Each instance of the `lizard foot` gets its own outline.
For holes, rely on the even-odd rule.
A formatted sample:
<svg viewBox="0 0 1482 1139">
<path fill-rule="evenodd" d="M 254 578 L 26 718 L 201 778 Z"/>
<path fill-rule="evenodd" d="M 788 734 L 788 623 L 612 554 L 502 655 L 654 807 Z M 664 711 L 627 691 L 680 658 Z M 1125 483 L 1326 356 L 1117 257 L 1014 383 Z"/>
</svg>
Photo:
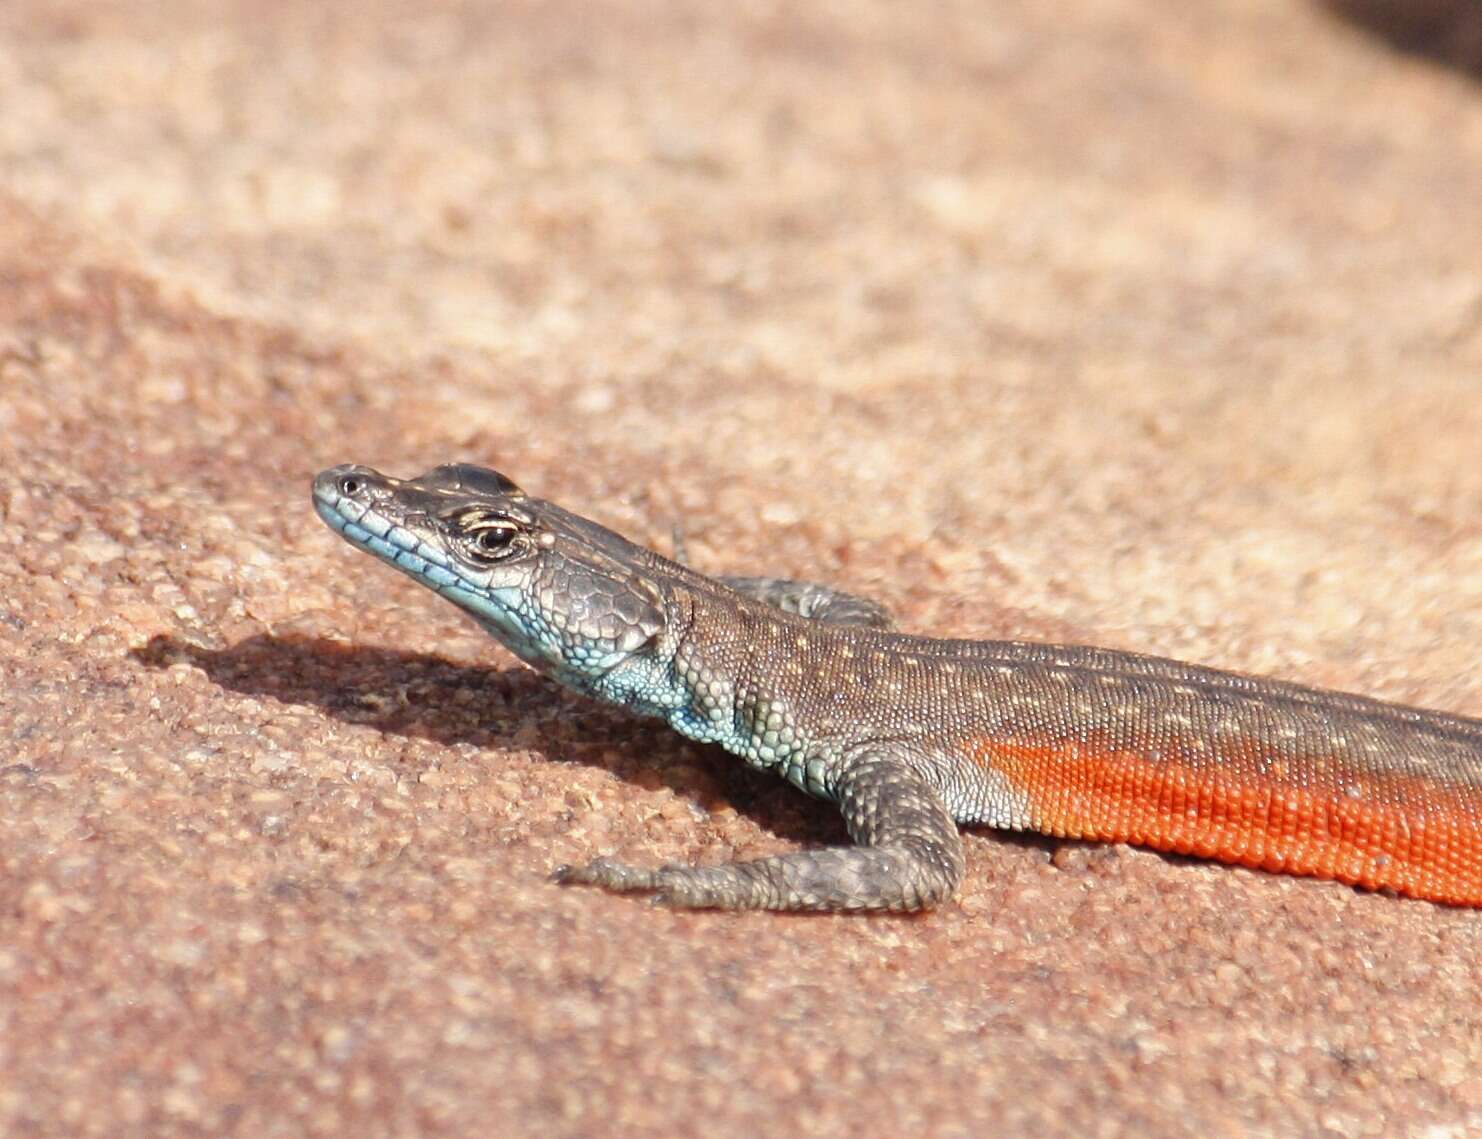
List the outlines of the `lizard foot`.
<svg viewBox="0 0 1482 1139">
<path fill-rule="evenodd" d="M 560 883 L 593 885 L 615 892 L 650 892 L 655 903 L 678 908 L 754 909 L 822 911 L 878 910 L 904 912 L 932 908 L 953 896 L 964 872 L 964 849 L 954 821 L 937 792 L 910 766 L 894 755 L 862 752 L 845 767 L 836 790 L 852 836 L 863 845 L 803 850 L 747 861 L 708 866 L 669 865 L 647 871 L 602 858 L 582 866 L 562 866 L 552 876 Z"/>
</svg>

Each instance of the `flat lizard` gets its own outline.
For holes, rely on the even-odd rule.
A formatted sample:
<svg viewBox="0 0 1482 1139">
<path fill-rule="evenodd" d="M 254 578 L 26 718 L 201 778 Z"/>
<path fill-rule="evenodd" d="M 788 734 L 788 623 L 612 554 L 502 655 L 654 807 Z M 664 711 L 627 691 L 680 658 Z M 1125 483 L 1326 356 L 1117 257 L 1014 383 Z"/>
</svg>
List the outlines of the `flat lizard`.
<svg viewBox="0 0 1482 1139">
<path fill-rule="evenodd" d="M 1084 646 L 935 639 L 894 632 L 879 606 L 824 587 L 775 578 L 710 578 L 524 491 L 495 470 L 455 463 L 403 481 L 353 464 L 325 470 L 313 482 L 313 505 L 332 530 L 450 600 L 536 670 L 581 693 L 658 718 L 691 739 L 714 743 L 841 809 L 854 844 L 714 866 L 637 869 L 604 859 L 556 871 L 558 881 L 647 893 L 672 906 L 847 911 L 925 909 L 953 897 L 965 873 L 960 823 L 1127 843 L 1462 905 L 1482 905 L 1482 721 L 1126 652 Z"/>
</svg>

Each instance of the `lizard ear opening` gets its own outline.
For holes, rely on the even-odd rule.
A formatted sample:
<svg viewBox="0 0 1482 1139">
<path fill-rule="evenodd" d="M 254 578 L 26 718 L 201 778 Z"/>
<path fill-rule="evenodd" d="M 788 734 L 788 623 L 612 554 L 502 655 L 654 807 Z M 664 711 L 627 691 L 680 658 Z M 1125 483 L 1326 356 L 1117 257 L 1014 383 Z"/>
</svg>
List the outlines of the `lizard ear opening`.
<svg viewBox="0 0 1482 1139">
<path fill-rule="evenodd" d="M 656 640 L 667 624 L 667 617 L 662 597 L 648 582 L 640 578 L 629 578 L 613 599 L 613 610 L 622 623 L 623 631 L 618 646 L 627 651 L 635 651 L 648 645 Z"/>
</svg>

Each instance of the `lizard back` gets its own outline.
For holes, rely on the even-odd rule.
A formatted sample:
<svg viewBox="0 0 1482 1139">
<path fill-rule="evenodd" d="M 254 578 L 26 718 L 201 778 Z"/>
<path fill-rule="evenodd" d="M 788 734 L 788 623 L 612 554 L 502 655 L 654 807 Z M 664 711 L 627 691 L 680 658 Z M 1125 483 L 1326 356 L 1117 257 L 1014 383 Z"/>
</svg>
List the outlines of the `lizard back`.
<svg viewBox="0 0 1482 1139">
<path fill-rule="evenodd" d="M 787 710 L 796 736 L 796 753 L 768 765 L 807 790 L 806 759 L 819 753 L 829 759 L 866 740 L 887 737 L 908 743 L 935 772 L 956 820 L 1080 839 L 1120 841 L 1270 870 L 1321 877 L 1453 903 L 1482 904 L 1482 721 L 1135 653 L 1073 645 L 934 639 L 871 629 L 821 626 L 742 598 L 703 598 L 694 604 L 723 606 L 727 620 L 697 620 L 696 629 L 726 629 L 706 650 L 748 683 L 742 709 Z"/>
</svg>

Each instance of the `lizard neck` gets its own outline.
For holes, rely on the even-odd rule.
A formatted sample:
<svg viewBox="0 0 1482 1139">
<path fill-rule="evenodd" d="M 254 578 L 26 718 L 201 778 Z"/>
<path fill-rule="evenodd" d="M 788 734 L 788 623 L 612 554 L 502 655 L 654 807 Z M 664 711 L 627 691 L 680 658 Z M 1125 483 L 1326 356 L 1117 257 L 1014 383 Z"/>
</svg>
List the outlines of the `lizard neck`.
<svg viewBox="0 0 1482 1139">
<path fill-rule="evenodd" d="M 818 752 L 800 687 L 804 679 L 801 657 L 790 656 L 774 669 L 756 655 L 756 645 L 789 638 L 827 637 L 835 632 L 703 580 L 699 582 L 672 580 L 663 583 L 669 620 L 652 647 L 627 659 L 600 680 L 597 695 L 641 713 L 662 718 L 676 731 L 693 740 L 717 744 L 759 769 L 773 771 L 812 794 L 831 799 L 833 789 L 824 782 L 823 765 L 807 761 Z"/>
</svg>

